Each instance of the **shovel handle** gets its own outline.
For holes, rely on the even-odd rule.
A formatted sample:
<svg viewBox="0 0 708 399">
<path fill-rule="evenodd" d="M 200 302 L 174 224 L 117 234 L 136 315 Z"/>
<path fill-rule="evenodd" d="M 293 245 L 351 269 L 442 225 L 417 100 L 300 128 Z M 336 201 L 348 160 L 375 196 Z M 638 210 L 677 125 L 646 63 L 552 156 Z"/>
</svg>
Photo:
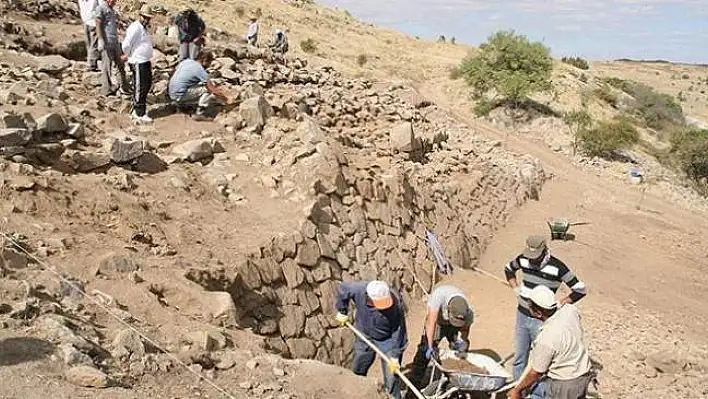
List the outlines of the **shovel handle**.
<svg viewBox="0 0 708 399">
<path fill-rule="evenodd" d="M 356 334 L 358 338 L 359 338 L 376 352 L 386 363 L 390 363 L 391 359 L 384 353 L 365 336 L 349 322 L 346 322 L 346 326 Z M 410 381 L 399 369 L 395 373 L 409 388 L 415 395 L 419 399 L 427 399 Z"/>
</svg>

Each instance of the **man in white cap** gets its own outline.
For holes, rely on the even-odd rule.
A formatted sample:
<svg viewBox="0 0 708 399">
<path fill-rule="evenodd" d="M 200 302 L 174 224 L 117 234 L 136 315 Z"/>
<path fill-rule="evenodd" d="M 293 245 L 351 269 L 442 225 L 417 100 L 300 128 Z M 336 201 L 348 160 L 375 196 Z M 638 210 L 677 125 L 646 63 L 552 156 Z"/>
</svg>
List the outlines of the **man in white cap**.
<svg viewBox="0 0 708 399">
<path fill-rule="evenodd" d="M 474 320 L 474 313 L 463 292 L 457 287 L 450 285 L 440 285 L 432 291 L 428 300 L 426 322 L 423 334 L 413 362 L 412 379 L 419 385 L 430 359 L 437 359 L 437 349 L 441 340 L 445 338 L 452 349 L 463 354 L 469 349 L 469 336 L 470 328 Z"/>
<path fill-rule="evenodd" d="M 520 399 L 523 391 L 533 386 L 545 376 L 546 382 L 546 399 L 584 399 L 587 393 L 587 389 L 592 379 L 591 364 L 588 352 L 584 340 L 580 314 L 577 307 L 571 304 L 560 305 L 556 300 L 554 292 L 546 286 L 538 285 L 529 292 L 529 309 L 533 317 L 539 320 L 543 323 L 532 349 L 528 368 L 518 385 L 509 392 L 509 399 Z"/>
<path fill-rule="evenodd" d="M 338 324 L 343 327 L 349 321 L 348 310 L 350 301 L 354 303 L 356 314 L 355 327 L 392 360 L 388 365 L 382 360 L 382 365 L 385 386 L 390 397 L 394 399 L 401 399 L 401 386 L 400 379 L 394 375 L 395 371 L 400 369 L 400 363 L 404 352 L 408 344 L 404 307 L 399 295 L 392 293 L 387 283 L 375 280 L 373 281 L 355 281 L 343 282 L 339 285 L 335 306 L 338 312 L 335 318 Z M 352 364 L 352 371 L 358 375 L 365 376 L 376 358 L 376 352 L 358 337 L 354 344 L 354 356 Z"/>
<path fill-rule="evenodd" d="M 537 336 L 542 322 L 532 316 L 529 308 L 528 293 L 536 286 L 545 286 L 555 293 L 563 282 L 572 290 L 569 295 L 561 299 L 561 304 L 574 303 L 586 296 L 586 286 L 565 263 L 551 255 L 544 236 L 529 236 L 526 241 L 526 247 L 523 252 L 507 264 L 505 268 L 506 278 L 510 286 L 516 290 L 518 301 L 515 334 L 515 355 L 513 365 L 514 378 L 518 379 L 527 366 L 531 345 Z M 541 381 L 538 386 L 531 388 L 531 397 L 535 399 L 544 399 L 545 382 Z M 523 281 L 519 283 L 516 276 L 518 271 L 523 271 Z"/>
<path fill-rule="evenodd" d="M 122 43 L 122 53 L 121 60 L 128 63 L 132 71 L 133 95 L 133 111 L 130 117 L 137 123 L 151 123 L 154 121 L 147 114 L 147 97 L 152 85 L 152 68 L 151 61 L 153 54 L 153 42 L 149 27 L 152 17 L 151 8 L 147 5 L 143 5 L 139 12 L 138 19 L 129 25 Z"/>
</svg>

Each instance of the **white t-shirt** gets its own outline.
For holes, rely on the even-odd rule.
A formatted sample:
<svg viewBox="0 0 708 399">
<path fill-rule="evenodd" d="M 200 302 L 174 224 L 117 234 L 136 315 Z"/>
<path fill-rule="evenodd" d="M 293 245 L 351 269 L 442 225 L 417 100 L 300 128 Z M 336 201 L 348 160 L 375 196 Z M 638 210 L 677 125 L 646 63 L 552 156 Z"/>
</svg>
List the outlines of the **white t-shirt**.
<svg viewBox="0 0 708 399">
<path fill-rule="evenodd" d="M 429 310 L 437 310 L 440 312 L 438 318 L 446 322 L 450 319 L 446 308 L 451 299 L 456 296 L 460 296 L 466 300 L 466 298 L 461 290 L 454 286 L 450 285 L 442 285 L 435 288 L 431 293 L 427 305 Z M 467 325 L 472 324 L 473 318 L 473 311 L 471 306 L 465 321 Z"/>
<path fill-rule="evenodd" d="M 98 0 L 78 0 L 79 7 L 81 18 L 84 24 L 92 27 L 96 27 L 96 9 L 98 5 Z"/>
<path fill-rule="evenodd" d="M 128 55 L 128 63 L 133 64 L 137 64 L 147 62 L 151 60 L 153 56 L 153 41 L 149 31 L 144 27 L 142 23 L 138 21 L 133 21 L 126 31 L 125 37 L 122 43 L 122 47 L 123 53 Z"/>
<path fill-rule="evenodd" d="M 557 310 L 553 316 L 544 322 L 534 343 L 531 354 L 531 361 L 533 369 L 540 373 L 546 373 L 549 378 L 559 380 L 569 380 L 577 378 L 589 372 L 591 368 L 589 356 L 584 340 L 579 311 L 577 307 L 571 304 L 566 304 Z"/>
</svg>

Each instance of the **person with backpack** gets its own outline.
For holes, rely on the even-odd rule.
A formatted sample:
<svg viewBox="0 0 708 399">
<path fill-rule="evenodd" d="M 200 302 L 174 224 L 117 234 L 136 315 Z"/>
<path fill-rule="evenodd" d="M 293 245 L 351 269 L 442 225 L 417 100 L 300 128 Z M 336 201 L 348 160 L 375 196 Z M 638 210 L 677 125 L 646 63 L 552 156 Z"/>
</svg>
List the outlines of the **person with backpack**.
<svg viewBox="0 0 708 399">
<path fill-rule="evenodd" d="M 173 22 L 178 28 L 178 38 L 180 43 L 179 52 L 179 61 L 189 58 L 195 61 L 205 43 L 204 36 L 207 27 L 201 17 L 193 9 L 189 8 L 174 16 Z"/>
</svg>

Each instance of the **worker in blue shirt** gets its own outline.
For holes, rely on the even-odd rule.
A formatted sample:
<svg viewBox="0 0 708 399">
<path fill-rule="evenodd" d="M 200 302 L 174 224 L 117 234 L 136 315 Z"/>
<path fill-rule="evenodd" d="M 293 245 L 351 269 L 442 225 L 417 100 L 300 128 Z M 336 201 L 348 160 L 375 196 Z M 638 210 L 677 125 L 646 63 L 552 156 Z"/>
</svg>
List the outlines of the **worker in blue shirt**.
<svg viewBox="0 0 708 399">
<path fill-rule="evenodd" d="M 350 301 L 354 303 L 356 311 L 355 327 L 392 360 L 387 365 L 382 358 L 382 365 L 385 386 L 390 397 L 394 399 L 401 399 L 401 381 L 394 373 L 400 369 L 400 363 L 408 342 L 403 303 L 399 295 L 392 293 L 388 284 L 382 281 L 356 281 L 342 282 L 339 286 L 335 305 L 338 312 L 335 318 L 341 327 L 350 321 L 347 315 Z M 376 352 L 358 337 L 354 344 L 354 355 L 352 369 L 355 374 L 365 376 L 376 358 Z"/>
</svg>

